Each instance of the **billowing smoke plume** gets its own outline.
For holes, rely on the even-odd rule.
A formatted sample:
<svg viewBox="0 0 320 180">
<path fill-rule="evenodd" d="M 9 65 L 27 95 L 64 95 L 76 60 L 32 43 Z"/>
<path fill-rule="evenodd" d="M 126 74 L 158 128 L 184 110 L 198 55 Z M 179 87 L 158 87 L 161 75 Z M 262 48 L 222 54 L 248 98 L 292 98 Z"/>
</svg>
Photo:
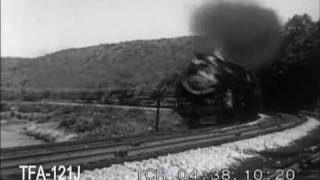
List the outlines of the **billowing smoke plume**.
<svg viewBox="0 0 320 180">
<path fill-rule="evenodd" d="M 223 56 L 228 60 L 246 67 L 252 70 L 260 67 L 271 59 L 280 41 L 281 31 L 280 23 L 277 16 L 273 10 L 267 9 L 254 4 L 247 3 L 225 2 L 219 2 L 206 4 L 197 10 L 194 16 L 192 24 L 193 31 L 200 36 L 199 40 L 196 44 L 196 50 L 208 53 L 214 50 L 220 50 Z"/>
</svg>

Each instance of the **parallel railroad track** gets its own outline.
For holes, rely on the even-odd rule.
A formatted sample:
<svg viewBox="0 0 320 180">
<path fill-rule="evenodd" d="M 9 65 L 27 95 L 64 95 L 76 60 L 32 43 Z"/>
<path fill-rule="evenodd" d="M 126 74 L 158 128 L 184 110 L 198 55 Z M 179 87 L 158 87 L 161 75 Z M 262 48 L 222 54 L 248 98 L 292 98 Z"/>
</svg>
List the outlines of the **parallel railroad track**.
<svg viewBox="0 0 320 180">
<path fill-rule="evenodd" d="M 300 113 L 298 114 L 303 115 L 314 117 L 319 119 L 320 117 L 320 112 L 316 112 L 306 111 L 300 111 Z"/>
<path fill-rule="evenodd" d="M 144 110 L 149 111 L 154 111 L 158 108 L 156 106 L 148 105 L 127 105 L 107 104 L 87 103 L 73 102 L 69 102 L 49 101 L 19 101 L 19 104 L 24 105 L 47 105 L 56 106 L 75 107 L 85 107 L 104 108 L 124 109 Z M 175 106 L 174 105 L 170 105 L 164 106 L 161 105 L 160 108 L 161 111 L 172 111 Z M 14 101 L 2 101 L 3 103 L 10 104 L 15 104 L 18 102 Z"/>
<path fill-rule="evenodd" d="M 305 121 L 305 118 L 299 118 L 298 117 L 282 114 L 269 121 L 265 121 L 256 123 L 250 123 L 220 128 L 209 128 L 173 133 L 159 133 L 148 136 L 140 136 L 117 138 L 105 140 L 87 141 L 80 141 L 48 144 L 23 147 L 9 148 L 1 149 L 1 176 L 7 177 L 21 173 L 21 169 L 18 168 L 19 165 L 42 165 L 45 169 L 49 169 L 56 165 L 81 165 L 82 168 L 89 169 L 107 166 L 116 163 L 120 163 L 125 161 L 142 159 L 181 151 L 194 148 L 201 147 L 210 146 L 265 134 L 293 127 Z"/>
</svg>

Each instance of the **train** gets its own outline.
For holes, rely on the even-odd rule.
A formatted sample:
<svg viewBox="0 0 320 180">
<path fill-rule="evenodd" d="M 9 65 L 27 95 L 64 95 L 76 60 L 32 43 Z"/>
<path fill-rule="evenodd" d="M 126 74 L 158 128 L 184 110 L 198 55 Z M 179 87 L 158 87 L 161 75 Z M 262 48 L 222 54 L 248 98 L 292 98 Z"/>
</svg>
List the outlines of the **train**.
<svg viewBox="0 0 320 180">
<path fill-rule="evenodd" d="M 189 65 L 184 69 L 179 78 L 176 89 L 177 111 L 178 113 L 187 119 L 188 123 L 192 126 L 198 125 L 223 123 L 233 121 L 241 121 L 244 119 L 256 118 L 260 107 L 259 98 L 261 94 L 258 81 L 255 74 L 241 66 L 226 60 L 215 54 L 195 53 L 194 57 Z"/>
</svg>

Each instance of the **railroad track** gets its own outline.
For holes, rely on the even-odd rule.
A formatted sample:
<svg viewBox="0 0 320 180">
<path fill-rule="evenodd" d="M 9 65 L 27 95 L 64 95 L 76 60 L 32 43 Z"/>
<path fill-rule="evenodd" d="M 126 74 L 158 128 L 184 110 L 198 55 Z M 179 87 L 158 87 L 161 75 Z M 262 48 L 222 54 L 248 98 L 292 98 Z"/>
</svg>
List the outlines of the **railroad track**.
<svg viewBox="0 0 320 180">
<path fill-rule="evenodd" d="M 69 102 L 63 102 L 45 101 L 19 101 L 19 104 L 26 105 L 47 105 L 56 106 L 75 107 L 85 107 L 104 108 L 123 109 L 131 110 L 130 109 L 136 110 L 155 111 L 156 111 L 157 107 L 155 106 L 146 106 L 126 105 L 106 104 L 87 103 Z M 174 106 L 160 106 L 160 111 L 172 111 L 174 107 Z M 10 104 L 15 104 L 18 102 L 14 101 L 2 101 L 3 103 Z"/>
<path fill-rule="evenodd" d="M 300 113 L 299 114 L 303 116 L 305 115 L 308 116 L 314 117 L 318 119 L 320 118 L 320 112 L 316 112 L 306 111 L 300 111 Z"/>
<path fill-rule="evenodd" d="M 265 134 L 293 127 L 305 121 L 305 118 L 298 118 L 294 116 L 282 114 L 273 118 L 269 121 L 264 121 L 253 124 L 249 123 L 221 128 L 207 128 L 174 133 L 158 133 L 146 136 L 139 136 L 109 139 L 105 140 L 87 141 L 80 141 L 59 143 L 55 143 L 40 145 L 22 147 L 8 148 L 1 149 L 1 174 L 2 178 L 7 177 L 21 173 L 21 169 L 19 169 L 18 165 L 42 165 L 44 169 L 50 169 L 55 165 L 81 165 L 81 169 L 89 169 L 107 166 L 116 163 L 153 157 L 181 151 L 194 148 L 201 147 L 210 146 Z"/>
</svg>

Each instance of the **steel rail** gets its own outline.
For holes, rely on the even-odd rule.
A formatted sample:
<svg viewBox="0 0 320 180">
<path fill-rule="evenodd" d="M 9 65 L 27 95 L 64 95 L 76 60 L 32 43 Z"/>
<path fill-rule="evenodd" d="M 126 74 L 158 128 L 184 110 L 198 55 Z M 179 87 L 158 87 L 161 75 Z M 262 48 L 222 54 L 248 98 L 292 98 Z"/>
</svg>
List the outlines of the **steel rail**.
<svg viewBox="0 0 320 180">
<path fill-rule="evenodd" d="M 137 110 L 156 111 L 157 107 L 156 106 L 140 105 L 128 105 L 108 104 L 104 104 L 90 103 L 66 102 L 62 102 L 44 101 L 19 101 L 19 104 L 26 105 L 47 105 L 56 106 L 75 107 L 82 107 L 101 108 L 107 108 L 122 109 L 126 109 L 131 110 L 129 109 Z M 160 106 L 160 111 L 173 111 L 174 106 L 168 107 L 170 106 Z M 18 101 L 1 101 L 4 103 L 10 104 L 14 104 Z"/>
<path fill-rule="evenodd" d="M 129 151 L 131 149 L 135 149 L 135 147 L 140 148 L 153 147 L 157 147 L 166 144 L 172 144 L 191 141 L 200 140 L 207 138 L 218 137 L 230 135 L 232 136 L 236 134 L 242 133 L 242 131 L 251 130 L 256 130 L 259 126 L 253 126 L 251 127 L 244 127 L 240 129 L 228 131 L 228 132 L 224 134 L 218 133 L 202 133 L 198 135 L 189 135 L 178 137 L 174 137 L 155 140 L 150 140 L 141 142 L 140 141 L 138 145 L 134 145 L 129 143 L 120 143 L 95 146 L 90 146 L 86 148 L 82 148 L 81 145 L 77 148 L 69 149 L 61 148 L 54 151 L 49 152 L 45 153 L 34 153 L 30 152 L 30 154 L 22 154 L 15 156 L 8 157 L 4 157 L 4 158 L 0 160 L 7 163 L 1 167 L 7 167 L 18 162 L 23 164 L 27 163 L 32 164 L 39 162 L 44 159 L 47 161 L 51 160 L 52 161 L 56 161 L 61 159 L 70 158 L 75 157 L 73 156 L 79 157 L 91 155 L 95 155 L 100 153 L 104 154 L 107 153 L 112 155 L 110 156 L 117 156 L 113 153 L 118 152 Z M 23 161 L 20 160 L 23 159 Z"/>
<path fill-rule="evenodd" d="M 29 164 L 42 165 L 45 169 L 49 169 L 55 165 L 83 165 L 92 166 L 96 162 L 102 163 L 105 166 L 117 162 L 123 162 L 127 160 L 141 159 L 180 151 L 192 148 L 210 146 L 256 136 L 281 130 L 293 127 L 298 124 L 302 123 L 305 119 L 295 119 L 286 117 L 288 118 L 281 118 L 281 121 L 271 121 L 267 123 L 256 124 L 248 126 L 229 128 L 223 131 L 215 130 L 211 132 L 207 130 L 188 134 L 189 133 L 184 133 L 174 136 L 174 135 L 162 137 L 147 139 L 142 137 L 142 141 L 136 138 L 133 143 L 129 141 L 111 144 L 98 141 L 99 142 L 89 145 L 84 145 L 80 143 L 78 147 L 74 146 L 71 149 L 68 145 L 60 147 L 51 151 L 46 152 L 43 145 L 41 151 L 37 151 L 36 146 L 32 146 L 36 149 L 29 148 L 30 154 L 26 155 L 16 153 L 20 151 L 13 151 L 11 155 L 9 151 L 2 155 L 1 156 L 1 168 L 2 174 L 6 176 L 20 173 L 19 165 L 25 165 Z M 51 145 L 48 149 L 53 148 Z M 31 154 L 32 150 L 35 153 Z"/>
<path fill-rule="evenodd" d="M 20 147 L 16 147 L 2 148 L 1 151 L 1 159 L 9 158 L 12 156 L 22 156 L 27 153 L 31 152 L 31 154 L 41 153 L 41 152 L 45 153 L 49 151 L 55 151 L 61 147 L 66 149 L 66 148 L 70 147 L 70 149 L 74 148 L 78 149 L 79 147 L 84 148 L 89 148 L 91 147 L 109 144 L 128 143 L 133 145 L 137 145 L 140 143 L 151 140 L 158 140 L 167 138 L 182 137 L 202 133 L 221 133 L 229 130 L 252 126 L 251 124 L 247 123 L 240 123 L 242 124 L 223 125 L 198 129 L 183 131 L 171 133 L 165 132 L 159 132 L 151 134 L 144 136 L 138 135 L 125 137 L 105 139 L 100 139 L 92 141 L 93 140 L 85 140 L 64 142 L 43 144 L 39 145 L 32 145 Z M 270 123 L 270 121 L 274 121 L 274 119 L 270 119 L 269 121 L 263 121 L 255 124 L 261 126 L 266 123 Z"/>
</svg>

